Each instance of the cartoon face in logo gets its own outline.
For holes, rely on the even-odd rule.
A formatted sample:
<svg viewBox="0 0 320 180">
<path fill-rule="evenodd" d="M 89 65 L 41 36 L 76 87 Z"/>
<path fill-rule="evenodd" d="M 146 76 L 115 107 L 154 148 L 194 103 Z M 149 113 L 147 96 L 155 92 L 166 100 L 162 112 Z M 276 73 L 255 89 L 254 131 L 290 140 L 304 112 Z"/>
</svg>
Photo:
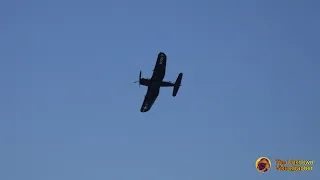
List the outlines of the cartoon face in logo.
<svg viewBox="0 0 320 180">
<path fill-rule="evenodd" d="M 269 159 L 265 157 L 260 157 L 256 162 L 256 167 L 259 172 L 263 172 L 263 173 L 268 171 L 270 169 L 271 165 L 271 163 Z"/>
</svg>

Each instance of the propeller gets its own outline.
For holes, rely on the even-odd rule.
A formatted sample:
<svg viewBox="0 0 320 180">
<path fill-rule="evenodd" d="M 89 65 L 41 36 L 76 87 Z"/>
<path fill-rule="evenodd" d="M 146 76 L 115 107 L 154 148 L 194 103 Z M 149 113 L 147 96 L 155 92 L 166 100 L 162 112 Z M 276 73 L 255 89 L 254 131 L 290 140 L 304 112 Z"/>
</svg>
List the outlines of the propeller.
<svg viewBox="0 0 320 180">
<path fill-rule="evenodd" d="M 140 80 L 133 82 L 135 83 L 139 83 L 139 87 L 140 89 L 140 84 L 142 73 L 140 70 L 139 79 Z"/>
</svg>

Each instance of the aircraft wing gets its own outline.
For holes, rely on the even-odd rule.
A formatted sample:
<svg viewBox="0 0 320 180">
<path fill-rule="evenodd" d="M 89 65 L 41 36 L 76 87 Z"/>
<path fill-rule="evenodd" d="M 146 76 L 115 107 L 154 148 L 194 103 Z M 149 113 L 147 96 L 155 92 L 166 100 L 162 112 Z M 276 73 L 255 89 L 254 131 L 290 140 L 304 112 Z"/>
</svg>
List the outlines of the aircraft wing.
<svg viewBox="0 0 320 180">
<path fill-rule="evenodd" d="M 157 98 L 157 96 L 155 96 L 151 93 L 148 91 L 146 95 L 140 110 L 141 112 L 145 112 L 149 111 Z"/>
<path fill-rule="evenodd" d="M 153 71 L 154 71 L 153 75 L 154 74 L 157 72 L 165 72 L 167 59 L 166 53 L 165 55 L 163 52 L 160 52 L 158 55 L 158 57 Z"/>
</svg>

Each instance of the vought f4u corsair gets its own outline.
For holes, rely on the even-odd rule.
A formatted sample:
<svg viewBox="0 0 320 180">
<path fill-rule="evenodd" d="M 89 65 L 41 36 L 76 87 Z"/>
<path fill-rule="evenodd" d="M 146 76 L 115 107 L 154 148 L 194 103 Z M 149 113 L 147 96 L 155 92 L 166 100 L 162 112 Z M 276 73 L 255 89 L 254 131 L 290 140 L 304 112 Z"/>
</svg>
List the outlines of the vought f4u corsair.
<svg viewBox="0 0 320 180">
<path fill-rule="evenodd" d="M 178 76 L 175 83 L 163 81 L 165 75 L 166 69 L 166 63 L 167 57 L 163 52 L 159 52 L 157 60 L 153 71 L 152 77 L 150 79 L 142 78 L 141 76 L 141 72 L 140 70 L 139 81 L 135 81 L 135 83 L 139 83 L 139 85 L 147 86 L 148 88 L 146 95 L 141 108 L 140 110 L 141 112 L 145 112 L 149 111 L 154 103 L 158 96 L 160 91 L 160 87 L 173 87 L 173 92 L 172 96 L 175 97 L 181 85 L 182 78 L 183 74 L 181 72 Z"/>
</svg>

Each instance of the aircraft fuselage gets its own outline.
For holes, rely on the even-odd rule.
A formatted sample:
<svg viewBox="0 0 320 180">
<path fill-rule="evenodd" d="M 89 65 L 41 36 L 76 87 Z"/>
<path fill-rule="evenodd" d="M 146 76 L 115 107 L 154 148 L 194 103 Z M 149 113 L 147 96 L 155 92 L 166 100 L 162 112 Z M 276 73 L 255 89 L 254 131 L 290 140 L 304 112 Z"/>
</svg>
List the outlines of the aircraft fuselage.
<svg viewBox="0 0 320 180">
<path fill-rule="evenodd" d="M 165 66 L 162 68 L 155 68 L 153 72 L 153 74 L 149 82 L 148 87 L 148 94 L 151 93 L 154 97 L 158 97 L 159 93 L 160 93 L 160 89 L 161 85 L 163 82 L 164 76 L 165 78 Z"/>
</svg>

